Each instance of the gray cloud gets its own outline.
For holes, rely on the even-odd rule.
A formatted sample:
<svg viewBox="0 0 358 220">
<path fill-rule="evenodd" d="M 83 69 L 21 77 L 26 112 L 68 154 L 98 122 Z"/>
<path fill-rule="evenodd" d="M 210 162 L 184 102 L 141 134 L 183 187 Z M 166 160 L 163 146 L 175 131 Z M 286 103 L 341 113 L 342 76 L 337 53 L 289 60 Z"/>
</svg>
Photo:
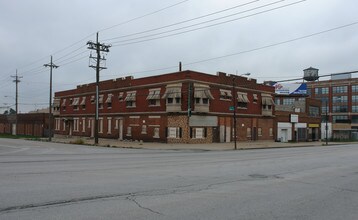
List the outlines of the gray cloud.
<svg viewBox="0 0 358 220">
<path fill-rule="evenodd" d="M 302 70 L 310 66 L 318 67 L 321 73 L 348 71 L 357 69 L 356 58 L 358 54 L 357 25 L 294 42 L 238 55 L 191 65 L 185 65 L 196 61 L 254 49 L 358 21 L 356 10 L 358 5 L 356 0 L 308 0 L 299 4 L 225 24 L 180 35 L 131 45 L 112 47 L 107 57 L 107 70 L 101 71 L 101 80 L 125 76 L 130 74 L 139 77 L 175 71 L 176 67 L 168 70 L 138 73 L 140 71 L 176 66 L 182 61 L 185 69 L 191 69 L 215 74 L 216 70 L 231 73 L 242 73 L 251 72 L 253 77 L 260 81 L 301 76 Z M 68 1 L 34 0 L 24 1 L 15 0 L 0 2 L 0 58 L 1 71 L 0 76 L 0 107 L 5 103 L 14 103 L 13 98 L 5 98 L 4 95 L 15 96 L 15 85 L 11 81 L 10 75 L 14 75 L 16 67 L 23 78 L 19 90 L 20 111 L 25 112 L 35 108 L 46 107 L 48 100 L 49 82 L 49 70 L 41 67 L 49 61 L 49 56 L 53 53 L 61 68 L 54 70 L 54 91 L 75 88 L 76 85 L 95 81 L 95 71 L 88 67 L 88 59 L 85 58 L 67 65 L 61 65 L 89 55 L 86 45 L 87 40 L 95 40 L 95 32 L 97 31 L 176 3 L 181 0 L 151 1 L 140 0 L 124 1 L 107 0 L 103 1 Z M 106 39 L 162 26 L 203 15 L 250 1 L 236 0 L 210 0 L 206 1 L 190 0 L 177 6 L 144 18 L 100 32 L 100 39 Z M 268 0 L 262 0 L 247 6 L 223 13 L 225 15 L 272 2 Z M 59 53 L 54 53 L 75 43 L 79 43 Z M 285 0 L 278 5 L 296 2 L 293 0 Z M 59 58 L 72 52 L 72 54 L 58 61 Z M 75 58 L 71 56 L 84 52 Z"/>
</svg>

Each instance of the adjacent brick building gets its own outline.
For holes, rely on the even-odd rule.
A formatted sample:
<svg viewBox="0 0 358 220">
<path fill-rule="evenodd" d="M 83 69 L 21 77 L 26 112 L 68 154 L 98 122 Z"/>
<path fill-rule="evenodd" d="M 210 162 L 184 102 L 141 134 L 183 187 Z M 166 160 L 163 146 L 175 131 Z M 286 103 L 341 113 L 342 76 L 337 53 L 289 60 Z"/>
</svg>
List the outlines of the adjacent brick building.
<svg viewBox="0 0 358 220">
<path fill-rule="evenodd" d="M 40 137 L 48 137 L 48 131 L 49 113 L 25 113 L 23 114 L 17 114 L 17 117 L 15 114 L 9 115 L 0 115 L 0 133 L 5 134 L 22 135 L 26 135 Z M 16 121 L 17 118 L 17 122 Z M 16 126 L 17 123 L 17 127 Z"/>
<path fill-rule="evenodd" d="M 121 140 L 137 140 L 174 143 L 197 143 L 228 142 L 233 140 L 233 100 L 236 99 L 237 127 L 237 140 L 241 141 L 252 140 L 274 140 L 274 119 L 273 115 L 274 107 L 273 99 L 274 87 L 259 84 L 253 79 L 221 73 L 214 75 L 187 70 L 183 71 L 136 79 L 132 77 L 119 78 L 100 82 L 99 89 L 99 122 L 98 126 L 100 138 L 111 138 Z M 55 134 L 88 137 L 94 137 L 95 89 L 95 83 L 80 85 L 75 89 L 64 91 L 56 92 L 54 99 Z"/>
<path fill-rule="evenodd" d="M 323 115 L 322 120 L 323 125 L 325 124 L 326 116 L 326 111 L 328 114 L 328 137 L 335 139 L 358 139 L 358 78 L 351 78 L 348 73 L 345 79 L 335 79 L 320 81 L 308 82 L 308 90 L 311 97 L 322 101 L 321 109 Z M 322 132 L 322 136 L 324 136 L 325 132 L 323 128 Z"/>
<path fill-rule="evenodd" d="M 321 133 L 320 129 L 321 125 L 321 101 L 316 99 L 310 98 L 305 95 L 275 95 L 275 116 L 276 114 L 275 122 L 276 140 L 284 142 L 289 141 L 318 141 L 321 137 Z"/>
</svg>

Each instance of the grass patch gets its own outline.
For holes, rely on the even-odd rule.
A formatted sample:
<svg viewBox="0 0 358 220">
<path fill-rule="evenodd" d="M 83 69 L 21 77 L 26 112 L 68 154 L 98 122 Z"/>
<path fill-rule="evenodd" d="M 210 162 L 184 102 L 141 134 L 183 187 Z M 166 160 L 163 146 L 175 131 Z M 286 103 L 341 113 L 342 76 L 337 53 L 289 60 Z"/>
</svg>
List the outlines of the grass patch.
<svg viewBox="0 0 358 220">
<path fill-rule="evenodd" d="M 39 137 L 28 135 L 20 135 L 4 134 L 0 134 L 0 138 L 4 138 L 17 139 L 40 139 Z"/>
<path fill-rule="evenodd" d="M 83 145 L 85 143 L 83 139 L 79 138 L 73 141 L 70 141 L 70 144 L 74 144 Z"/>
</svg>

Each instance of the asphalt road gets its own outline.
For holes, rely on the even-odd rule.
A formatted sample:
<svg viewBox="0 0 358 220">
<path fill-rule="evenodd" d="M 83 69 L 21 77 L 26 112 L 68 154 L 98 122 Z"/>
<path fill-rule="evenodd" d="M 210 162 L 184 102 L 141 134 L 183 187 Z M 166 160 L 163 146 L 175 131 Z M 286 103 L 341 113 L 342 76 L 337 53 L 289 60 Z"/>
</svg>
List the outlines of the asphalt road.
<svg viewBox="0 0 358 220">
<path fill-rule="evenodd" d="M 346 219 L 358 220 L 358 145 L 349 145 L 295 148 L 235 151 L 179 151 L 120 149 L 16 140 L 0 139 L 0 219 L 141 219 L 306 219 Z"/>
</svg>

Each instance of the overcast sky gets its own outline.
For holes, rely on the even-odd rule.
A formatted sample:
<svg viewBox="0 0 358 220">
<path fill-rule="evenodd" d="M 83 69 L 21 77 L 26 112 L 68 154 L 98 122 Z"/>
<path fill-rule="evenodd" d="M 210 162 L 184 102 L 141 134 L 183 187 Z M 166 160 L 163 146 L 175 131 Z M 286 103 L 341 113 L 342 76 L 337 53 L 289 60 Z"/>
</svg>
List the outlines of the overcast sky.
<svg viewBox="0 0 358 220">
<path fill-rule="evenodd" d="M 106 70 L 101 71 L 101 80 L 121 77 L 131 75 L 136 78 L 177 71 L 178 62 L 182 60 L 183 68 L 214 74 L 219 71 L 235 74 L 251 73 L 251 77 L 259 81 L 287 79 L 303 76 L 302 70 L 311 66 L 319 69 L 319 74 L 325 74 L 358 70 L 358 0 L 287 0 L 283 1 L 271 0 L 142 0 L 119 1 L 115 0 L 73 0 L 69 1 L 47 0 L 0 0 L 0 81 L 0 107 L 14 105 L 15 85 L 11 77 L 18 68 L 18 74 L 23 77 L 19 85 L 19 111 L 24 112 L 48 106 L 49 94 L 49 69 L 42 66 L 50 61 L 50 55 L 54 56 L 54 64 L 61 66 L 53 71 L 53 92 L 72 89 L 77 85 L 95 82 L 95 70 L 88 67 L 90 52 L 85 44 L 90 40 L 95 41 L 95 33 L 99 31 L 99 42 L 113 45 L 107 55 Z M 307 37 L 320 31 L 325 33 Z M 324 32 L 338 27 L 343 27 L 332 31 Z"/>
</svg>

